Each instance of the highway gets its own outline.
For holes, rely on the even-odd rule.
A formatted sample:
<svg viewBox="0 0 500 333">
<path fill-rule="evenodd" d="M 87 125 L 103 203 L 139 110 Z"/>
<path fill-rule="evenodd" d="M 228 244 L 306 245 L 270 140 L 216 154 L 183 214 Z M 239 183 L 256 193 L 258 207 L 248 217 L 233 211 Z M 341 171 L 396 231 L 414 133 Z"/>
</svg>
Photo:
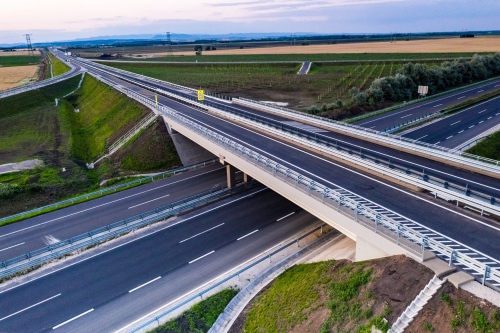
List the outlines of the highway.
<svg viewBox="0 0 500 333">
<path fill-rule="evenodd" d="M 162 179 L 100 198 L 65 208 L 5 226 L 0 228 L 0 261 L 6 260 L 33 250 L 41 248 L 52 243 L 72 237 L 109 224 L 185 198 L 210 189 L 216 186 L 226 184 L 226 175 L 225 168 L 218 163 L 210 166 Z"/>
<path fill-rule="evenodd" d="M 476 86 L 435 98 L 401 108 L 394 111 L 365 119 L 355 122 L 354 124 L 380 131 L 390 127 L 399 125 L 410 119 L 424 116 L 431 113 L 435 113 L 441 110 L 463 102 L 468 99 L 475 98 L 490 92 L 500 89 L 500 79 L 496 79 Z"/>
<path fill-rule="evenodd" d="M 0 332 L 42 332 L 55 330 L 61 332 L 111 332 L 126 325 L 223 273 L 304 229 L 309 230 L 318 223 L 317 219 L 301 210 L 296 206 L 270 190 L 260 189 L 251 194 L 243 193 L 176 219 L 167 228 L 67 267 L 10 289 L 3 288 L 0 292 Z"/>
<path fill-rule="evenodd" d="M 500 259 L 500 244 L 496 241 L 500 235 L 500 228 L 490 224 L 487 220 L 457 208 L 440 200 L 432 200 L 420 194 L 403 189 L 375 178 L 347 168 L 335 162 L 260 134 L 216 117 L 160 96 L 159 102 L 173 108 L 188 118 L 233 140 L 279 162 L 284 166 L 301 173 L 320 183 L 333 188 L 341 187 L 380 205 L 393 212 L 406 217 L 409 223 L 419 223 L 435 232 L 444 234 L 458 242 L 469 246 L 496 259 Z M 118 83 L 146 96 L 152 97 L 152 93 L 122 80 L 104 74 L 98 73 Z M 441 237 L 430 231 L 429 237 Z"/>
<path fill-rule="evenodd" d="M 429 143 L 448 148 L 455 148 L 469 140 L 500 124 L 500 96 L 492 99 L 469 108 L 465 110 L 440 120 L 407 133 L 402 136 L 419 141 Z"/>
<path fill-rule="evenodd" d="M 454 167 L 418 156 L 382 146 L 349 136 L 302 124 L 282 117 L 239 105 L 233 105 L 229 106 L 228 103 L 211 98 L 207 96 L 206 98 L 215 105 L 221 108 L 225 108 L 229 107 L 262 117 L 273 120 L 302 129 L 312 135 L 324 138 L 328 138 L 334 145 L 341 142 L 356 151 L 362 150 L 363 154 L 367 154 L 383 161 L 390 161 L 399 165 L 403 168 L 420 172 L 424 169 L 425 174 L 439 178 L 450 183 L 460 184 L 463 187 L 468 186 L 469 189 L 478 191 L 492 197 L 500 198 L 500 180 L 478 174 L 462 169 Z M 139 79 L 131 75 L 119 73 L 129 79 L 135 80 L 167 91 L 186 96 L 190 96 L 194 93 L 185 90 L 181 90 L 171 86 L 154 81 L 143 79 Z M 100 73 L 109 79 L 111 76 Z"/>
</svg>

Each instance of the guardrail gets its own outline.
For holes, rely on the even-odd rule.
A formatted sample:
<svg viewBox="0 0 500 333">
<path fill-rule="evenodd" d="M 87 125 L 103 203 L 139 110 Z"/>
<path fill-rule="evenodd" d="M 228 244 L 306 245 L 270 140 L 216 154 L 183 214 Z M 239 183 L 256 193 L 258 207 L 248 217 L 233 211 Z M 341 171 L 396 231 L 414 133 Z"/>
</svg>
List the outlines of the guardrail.
<svg viewBox="0 0 500 333">
<path fill-rule="evenodd" d="M 279 254 L 293 246 L 297 246 L 299 241 L 322 229 L 326 225 L 324 224 L 300 236 L 295 238 L 272 252 L 262 254 L 251 263 L 247 265 L 226 277 L 212 284 L 208 287 L 200 291 L 193 292 L 189 294 L 182 299 L 177 301 L 177 304 L 164 311 L 129 331 L 131 333 L 139 332 L 151 325 L 155 323 L 159 323 L 162 318 L 171 314 L 175 311 L 196 300 L 202 298 L 206 294 L 211 292 L 232 280 L 239 277 L 244 273 L 262 263 L 270 262 L 271 258 Z"/>
<path fill-rule="evenodd" d="M 346 122 L 351 123 L 389 112 L 408 106 L 425 101 L 438 97 L 452 93 L 465 90 L 488 82 L 493 81 L 500 79 L 498 76 L 492 78 L 471 84 L 464 86 L 456 88 L 432 95 L 407 102 L 403 104 L 400 104 L 380 110 L 369 113 L 356 117 L 351 118 L 346 120 Z"/>
<path fill-rule="evenodd" d="M 365 152 L 369 152 L 359 147 L 346 147 L 344 142 L 340 140 L 336 140 L 317 134 L 311 134 L 298 128 L 274 121 L 260 118 L 252 114 L 247 114 L 244 116 L 239 116 L 237 111 L 232 110 L 220 111 L 209 106 L 210 111 L 218 113 L 222 116 L 267 132 L 274 134 L 279 137 L 288 139 L 296 143 L 304 145 L 365 168 L 369 170 L 375 171 L 384 176 L 388 176 L 405 183 L 433 192 L 436 197 L 449 198 L 463 203 L 469 206 L 475 207 L 480 209 L 482 215 L 487 212 L 500 216 L 500 206 L 498 205 L 499 199 L 457 184 L 452 183 L 424 173 L 425 169 L 421 172 L 399 166 L 393 161 L 386 161 L 376 157 L 371 157 Z M 229 117 L 225 113 L 232 113 Z"/>
<path fill-rule="evenodd" d="M 376 170 L 380 174 L 389 176 L 401 182 L 407 183 L 417 187 L 429 190 L 436 196 L 448 200 L 456 200 L 458 205 L 459 201 L 466 205 L 478 208 L 481 214 L 488 212 L 500 216 L 500 208 L 497 204 L 498 198 L 473 190 L 468 185 L 464 187 L 426 174 L 423 167 L 422 172 L 399 166 L 391 160 L 385 167 L 385 161 L 377 157 L 369 157 L 370 151 L 361 147 L 353 147 L 348 143 L 317 134 L 312 135 L 305 130 L 241 110 L 224 106 L 220 111 L 221 106 L 211 107 L 209 102 L 199 102 L 193 98 L 180 96 L 152 87 L 145 87 L 153 89 L 173 99 L 211 111 L 225 117 L 232 113 L 232 119 L 263 130 L 308 146 L 329 154 L 362 166 L 370 170 Z"/>
<path fill-rule="evenodd" d="M 31 216 L 44 211 L 48 210 L 61 208 L 66 206 L 86 200 L 92 197 L 96 197 L 115 192 L 123 189 L 150 181 L 190 170 L 193 170 L 208 165 L 213 164 L 219 160 L 215 158 L 210 160 L 188 166 L 166 171 L 150 177 L 145 177 L 122 184 L 114 186 L 101 190 L 82 195 L 62 201 L 31 210 L 1 218 L 0 219 L 0 224 L 19 218 L 22 218 L 26 216 Z"/>
<path fill-rule="evenodd" d="M 500 163 L 499 161 L 461 152 L 419 141 L 366 128 L 359 126 L 345 123 L 317 116 L 305 114 L 301 112 L 265 103 L 244 98 L 232 99 L 235 102 L 252 107 L 259 107 L 265 109 L 269 112 L 281 115 L 285 117 L 291 118 L 291 116 L 298 121 L 310 123 L 310 124 L 340 132 L 351 137 L 354 134 L 368 138 L 378 142 L 385 143 L 422 153 L 470 166 L 483 170 L 491 172 L 500 173 Z"/>
<path fill-rule="evenodd" d="M 484 164 L 493 164 L 496 166 L 500 166 L 499 161 L 474 155 L 419 141 L 370 129 L 360 126 L 337 121 L 317 116 L 305 114 L 301 112 L 265 103 L 244 98 L 234 98 L 233 101 L 241 101 L 266 106 L 275 112 L 278 110 L 286 112 L 289 117 L 289 113 L 300 116 L 301 120 L 310 121 L 314 119 L 324 126 L 333 126 L 332 129 L 340 130 L 348 135 L 354 131 L 361 135 L 363 135 L 381 142 L 388 142 L 394 145 L 398 145 L 414 151 L 417 150 L 421 152 L 423 148 L 426 153 L 440 157 L 443 157 L 435 154 L 438 152 L 449 153 L 450 155 L 466 157 L 458 162 L 465 164 L 470 165 L 473 161 L 482 162 L 478 167 L 476 162 L 472 165 L 484 170 L 488 168 Z M 197 90 L 168 82 L 133 73 L 118 69 L 113 68 L 113 71 L 117 71 L 123 73 L 128 76 L 134 76 L 146 80 L 154 81 L 184 90 L 195 92 Z M 106 72 L 112 75 L 117 75 L 102 67 L 106 68 L 107 66 L 101 64 L 97 65 L 87 60 L 79 60 L 98 70 Z M 500 77 L 492 78 L 469 86 L 472 86 L 499 79 Z M 500 174 L 500 167 L 492 169 L 487 169 Z M 443 94 L 453 92 L 454 90 L 441 93 Z M 152 86 L 147 89 L 157 89 Z M 458 90 L 464 89 L 464 87 L 455 89 Z M 432 96 L 433 98 L 440 94 Z"/>
<path fill-rule="evenodd" d="M 500 266 L 499 261 L 485 254 L 475 250 L 425 226 L 416 222 L 410 221 L 398 214 L 390 211 L 354 193 L 339 187 L 334 189 L 323 185 L 289 168 L 285 167 L 277 162 L 246 147 L 183 116 L 178 112 L 168 107 L 161 105 L 156 107 L 155 102 L 122 86 L 116 86 L 116 88 L 129 96 L 146 105 L 157 108 L 164 115 L 172 121 L 178 123 L 208 140 L 232 152 L 265 172 L 269 173 L 313 198 L 347 216 L 358 223 L 422 258 L 426 249 L 430 250 L 453 264 L 469 269 L 476 279 L 481 279 L 483 283 L 493 286 L 500 286 L 500 271 L 495 268 Z M 458 250 L 443 243 L 459 245 Z M 486 263 L 481 262 L 480 258 L 488 261 Z M 479 257 L 474 259 L 472 255 Z"/>
<path fill-rule="evenodd" d="M 49 261 L 71 253 L 105 241 L 128 232 L 175 215 L 195 208 L 226 196 L 240 192 L 248 188 L 253 185 L 244 185 L 229 189 L 221 186 L 155 209 L 90 231 L 30 252 L 20 256 L 6 260 L 0 263 L 0 279 L 5 278 L 37 266 Z"/>
<path fill-rule="evenodd" d="M 70 65 L 71 69 L 70 71 L 57 76 L 52 78 L 21 86 L 1 91 L 0 94 L 0 98 L 2 98 L 14 95 L 28 91 L 40 88 L 60 82 L 70 78 L 79 74 L 81 70 L 77 70 L 75 66 Z"/>
</svg>

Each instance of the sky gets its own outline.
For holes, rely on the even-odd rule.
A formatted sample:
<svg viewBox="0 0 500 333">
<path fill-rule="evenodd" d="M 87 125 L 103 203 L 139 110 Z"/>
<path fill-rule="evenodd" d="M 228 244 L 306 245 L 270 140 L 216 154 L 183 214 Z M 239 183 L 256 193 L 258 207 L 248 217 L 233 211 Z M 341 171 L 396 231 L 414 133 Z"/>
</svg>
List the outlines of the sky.
<svg viewBox="0 0 500 333">
<path fill-rule="evenodd" d="M 300 32 L 329 34 L 348 33 L 373 33 L 484 30 L 499 30 L 498 20 L 500 12 L 500 0 L 275 0 L 75 0 L 3 0 L 0 9 L 0 44 L 24 42 L 24 33 L 31 33 L 32 42 L 44 42 L 101 36 L 140 34 L 163 34 L 167 31 L 186 34 L 208 34 L 265 32 L 294 33 Z"/>
</svg>

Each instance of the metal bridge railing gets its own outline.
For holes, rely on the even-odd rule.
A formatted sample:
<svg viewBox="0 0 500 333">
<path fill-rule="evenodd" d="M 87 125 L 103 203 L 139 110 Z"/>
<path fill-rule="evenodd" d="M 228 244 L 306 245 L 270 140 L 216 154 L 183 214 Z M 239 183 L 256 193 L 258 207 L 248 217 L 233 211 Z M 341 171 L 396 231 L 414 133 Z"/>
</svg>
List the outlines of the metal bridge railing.
<svg viewBox="0 0 500 333">
<path fill-rule="evenodd" d="M 232 152 L 266 172 L 282 180 L 319 201 L 346 215 L 356 222 L 362 224 L 377 233 L 422 258 L 426 249 L 431 250 L 451 263 L 459 264 L 466 268 L 483 277 L 483 284 L 500 285 L 500 271 L 490 266 L 493 262 L 495 267 L 500 267 L 500 262 L 484 254 L 435 231 L 415 222 L 409 224 L 396 221 L 398 220 L 409 221 L 404 217 L 392 212 L 391 217 L 379 213 L 387 210 L 383 207 L 342 188 L 330 188 L 315 181 L 214 131 L 202 125 L 183 116 L 178 112 L 168 107 L 161 105 L 157 107 L 154 101 L 122 86 L 117 86 L 109 80 L 101 78 L 132 98 L 148 106 L 158 109 L 162 114 L 181 125 L 186 127 L 210 141 Z M 460 245 L 465 250 L 457 251 L 443 243 L 444 241 Z M 471 257 L 471 253 L 489 259 L 489 265 Z M 428 237 L 428 233 L 438 235 L 439 241 Z"/>
<path fill-rule="evenodd" d="M 334 131 L 338 131 L 350 136 L 354 133 L 355 134 L 369 138 L 375 141 L 386 143 L 404 148 L 421 153 L 425 152 L 426 154 L 477 168 L 481 170 L 486 170 L 491 172 L 500 173 L 500 162 L 498 161 L 431 144 L 391 134 L 370 129 L 360 126 L 341 122 L 285 108 L 268 104 L 263 102 L 255 101 L 244 98 L 232 99 L 246 106 L 258 106 L 266 109 L 267 111 L 287 117 L 292 116 L 299 121 L 304 121 L 312 124 L 316 124 L 321 127 L 330 128 Z"/>
</svg>

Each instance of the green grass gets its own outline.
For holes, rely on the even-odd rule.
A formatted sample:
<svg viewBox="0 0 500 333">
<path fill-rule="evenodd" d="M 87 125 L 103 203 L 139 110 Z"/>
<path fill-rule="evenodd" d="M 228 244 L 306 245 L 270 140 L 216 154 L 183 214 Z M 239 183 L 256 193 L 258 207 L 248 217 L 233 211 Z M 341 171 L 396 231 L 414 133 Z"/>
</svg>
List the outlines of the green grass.
<svg viewBox="0 0 500 333">
<path fill-rule="evenodd" d="M 231 288 L 222 291 L 209 297 L 201 302 L 195 305 L 190 309 L 182 314 L 177 318 L 172 320 L 149 332 L 156 333 L 166 333 L 207 332 L 215 322 L 217 318 L 224 310 L 227 305 L 239 291 Z"/>
<path fill-rule="evenodd" d="M 76 88 L 81 77 L 77 76 L 62 82 L 40 89 L 5 98 L 0 101 L 0 164 L 8 163 L 35 158 L 43 159 L 44 167 L 4 175 L 0 175 L 0 216 L 7 216 L 47 205 L 82 194 L 98 190 L 100 180 L 127 175 L 135 171 L 142 171 L 152 165 L 161 171 L 180 164 L 175 149 L 162 138 L 163 132 L 152 132 L 146 139 L 138 138 L 136 142 L 148 147 L 146 151 L 139 145 L 131 145 L 123 156 L 133 156 L 132 162 L 143 158 L 151 164 L 134 171 L 135 164 L 128 165 L 128 170 L 121 169 L 119 162 L 114 165 L 106 159 L 95 170 L 88 170 L 82 160 L 92 157 L 103 151 L 107 139 L 113 141 L 133 126 L 144 113 L 150 111 L 121 94 L 88 76 L 78 93 L 60 101 L 59 107 L 55 107 L 54 98 L 64 96 Z M 62 208 L 58 207 L 44 210 L 43 213 Z M 74 113 L 75 106 L 81 109 L 80 113 Z M 19 218 L 8 222 L 12 223 L 24 218 Z M 90 197 L 79 202 L 87 201 Z"/>
<path fill-rule="evenodd" d="M 326 273 L 332 262 L 321 262 L 314 264 L 306 265 L 304 264 L 293 266 L 274 280 L 271 287 L 263 294 L 257 298 L 254 304 L 248 314 L 244 328 L 244 332 L 264 332 L 268 333 L 281 332 L 286 332 L 305 320 L 308 314 L 307 309 L 311 308 L 319 298 L 319 292 L 315 286 L 319 283 L 327 284 L 327 280 L 325 279 Z"/>
<path fill-rule="evenodd" d="M 489 136 L 485 139 L 479 142 L 474 146 L 466 150 L 465 152 L 479 156 L 496 160 L 500 160 L 500 131 L 498 131 Z"/>
<path fill-rule="evenodd" d="M 152 58 L 126 58 L 122 60 L 133 61 L 133 60 L 144 61 L 158 61 L 181 62 L 226 62 L 249 61 L 267 61 L 271 62 L 276 61 L 313 61 L 317 62 L 328 61 L 353 61 L 376 60 L 404 60 L 433 59 L 442 59 L 464 57 L 470 57 L 477 53 L 363 53 L 341 54 L 265 54 L 243 55 L 210 55 L 206 53 L 201 56 L 171 56 Z"/>
<path fill-rule="evenodd" d="M 68 97 L 67 101 L 61 101 L 61 107 L 64 111 L 65 119 L 71 131 L 70 143 L 72 156 L 77 159 L 86 162 L 91 162 L 104 153 L 107 144 L 110 144 L 120 137 L 130 127 L 146 114 L 150 112 L 148 108 L 130 99 L 108 86 L 87 75 L 84 80 L 80 89 L 72 95 Z M 80 109 L 78 113 L 74 112 L 75 109 Z"/>
<path fill-rule="evenodd" d="M 0 150 L 0 164 L 15 162 L 32 158 L 40 155 L 39 152 L 50 150 L 59 149 L 54 147 L 60 145 L 56 142 L 63 140 L 65 134 L 60 131 L 59 111 L 55 104 L 54 98 L 59 98 L 70 92 L 76 88 L 81 77 L 75 77 L 47 87 L 0 99 Z"/>
<path fill-rule="evenodd" d="M 0 56 L 0 67 L 11 67 L 16 66 L 35 65 L 39 64 L 41 61 L 41 56 L 37 54 L 37 55 L 33 56 L 25 55 L 18 55 Z"/>
<path fill-rule="evenodd" d="M 61 61 L 53 55 L 48 51 L 46 52 L 49 58 L 52 65 L 52 69 L 54 76 L 57 76 L 65 73 L 69 71 L 70 71 L 71 68 L 63 62 Z M 49 64 L 48 72 L 50 75 L 50 66 Z"/>
</svg>

